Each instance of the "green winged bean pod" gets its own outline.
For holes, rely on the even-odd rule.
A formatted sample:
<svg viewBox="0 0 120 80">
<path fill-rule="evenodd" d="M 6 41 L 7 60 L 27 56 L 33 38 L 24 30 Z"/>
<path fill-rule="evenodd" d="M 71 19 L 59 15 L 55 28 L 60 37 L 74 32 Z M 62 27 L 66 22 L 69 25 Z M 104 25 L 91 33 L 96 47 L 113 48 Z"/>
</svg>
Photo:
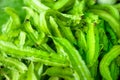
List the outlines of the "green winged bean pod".
<svg viewBox="0 0 120 80">
<path fill-rule="evenodd" d="M 98 73 L 97 74 L 98 70 L 98 59 L 93 65 L 93 66 L 89 68 L 90 72 L 91 72 L 91 76 L 95 79 L 97 77 Z"/>
<path fill-rule="evenodd" d="M 82 48 L 86 53 L 87 51 L 87 45 L 85 33 L 81 30 L 77 30 L 76 33 L 77 41 L 79 48 Z"/>
<path fill-rule="evenodd" d="M 111 76 L 113 80 L 118 80 L 119 74 L 119 66 L 118 68 L 117 64 L 115 60 L 111 62 L 110 66 L 110 70 Z"/>
<path fill-rule="evenodd" d="M 120 73 L 120 57 L 120 16 L 120 1 L 114 0 L 56 0 L 0 0 L 0 25 L 6 20 L 5 24 L 0 27 L 0 80 L 58 80 L 111 80 L 115 80 L 119 79 Z M 8 14 L 4 14 L 3 10 L 4 11 Z M 115 4 L 108 4 L 109 2 Z M 10 5 L 12 7 L 6 7 Z M 10 15 L 9 19 L 7 15 Z"/>
<path fill-rule="evenodd" d="M 18 36 L 20 30 L 21 22 L 19 17 L 14 9 L 9 7 L 6 7 L 5 10 L 6 13 L 10 15 L 10 19 L 9 17 L 8 22 L 3 25 L 1 29 L 3 29 L 1 31 L 3 35 L 1 36 L 8 36 L 3 40 L 7 40 L 12 41 L 13 39 L 14 38 Z"/>
<path fill-rule="evenodd" d="M 115 33 L 112 28 L 111 28 L 109 24 L 106 23 L 105 27 L 106 25 L 106 32 L 109 34 L 109 38 L 112 43 L 113 44 L 115 44 L 113 45 L 117 44 L 117 37 Z"/>
<path fill-rule="evenodd" d="M 17 15 L 15 10 L 13 8 L 7 7 L 6 6 L 5 10 L 7 13 L 8 14 L 11 16 L 14 23 L 13 22 L 14 27 L 12 28 L 18 28 L 21 24 L 19 16 Z"/>
<path fill-rule="evenodd" d="M 34 72 L 34 66 L 33 62 L 31 62 L 28 68 L 27 75 L 27 79 L 25 80 L 37 80 L 37 78 Z"/>
<path fill-rule="evenodd" d="M 60 37 L 62 37 L 62 36 L 58 28 L 58 26 L 53 17 L 51 15 L 50 18 L 49 22 L 50 22 L 53 33 L 53 35 Z"/>
<path fill-rule="evenodd" d="M 43 72 L 43 64 L 41 63 L 36 63 L 35 65 L 34 63 L 34 68 L 37 79 L 40 80 L 42 76 Z"/>
<path fill-rule="evenodd" d="M 40 29 L 41 27 L 40 31 L 41 30 L 47 34 L 50 35 L 51 33 L 48 27 L 46 19 L 46 12 L 42 12 L 41 14 L 40 12 Z"/>
<path fill-rule="evenodd" d="M 69 13 L 72 14 L 76 15 L 78 17 L 84 14 L 83 13 L 83 12 L 85 8 L 85 0 L 75 0 L 75 2 L 73 7 L 74 8 L 70 10 Z"/>
<path fill-rule="evenodd" d="M 30 15 L 27 15 L 23 24 L 24 27 L 28 37 L 32 40 L 30 41 L 33 41 L 33 43 L 37 43 L 35 44 L 39 45 L 44 42 L 46 41 L 46 36 L 44 32 L 45 31 L 42 31 L 40 27 L 42 26 L 35 27 L 37 28 L 35 30 L 32 24 L 30 19 Z"/>
<path fill-rule="evenodd" d="M 91 11 L 96 14 L 100 16 L 98 17 L 100 17 L 109 23 L 109 24 L 116 34 L 119 39 L 120 37 L 120 33 L 119 35 L 120 29 L 120 25 L 118 21 L 119 20 L 117 20 L 111 15 L 107 12 L 103 10 L 92 9 Z"/>
<path fill-rule="evenodd" d="M 69 40 L 72 44 L 76 44 L 76 40 L 70 27 L 69 26 L 65 26 L 62 22 L 59 21 L 61 20 L 57 21 L 59 26 L 60 31 L 63 36 L 64 37 Z"/>
<path fill-rule="evenodd" d="M 86 4 L 88 7 L 95 4 L 96 2 L 96 0 L 85 0 L 86 2 Z"/>
<path fill-rule="evenodd" d="M 104 51 L 108 51 L 108 47 L 109 41 L 105 31 L 105 23 L 103 19 L 102 22 L 101 20 L 98 26 L 99 30 L 98 28 L 99 34 L 99 39 L 100 51 L 103 50 Z"/>
<path fill-rule="evenodd" d="M 62 11 L 66 11 L 72 8 L 75 2 L 75 0 L 58 0 L 58 2 L 57 0 L 53 6 L 53 9 L 58 10 L 62 12 Z"/>
<path fill-rule="evenodd" d="M 40 22 L 41 30 L 43 30 L 46 34 L 50 35 L 55 36 L 55 32 L 57 36 L 61 37 L 65 37 L 71 41 L 71 42 L 75 44 L 76 42 L 72 32 L 70 28 L 70 26 L 66 26 L 67 24 L 70 20 L 70 18 L 63 15 L 56 11 L 51 10 L 47 10 L 47 11 L 43 13 L 43 16 L 42 14 L 40 18 Z M 67 20 L 68 20 L 67 22 L 63 22 Z M 45 18 L 42 18 L 43 17 Z"/>
<path fill-rule="evenodd" d="M 24 48 L 26 47 L 20 48 L 16 47 L 13 43 L 2 41 L 0 41 L 0 50 L 7 52 L 7 54 L 14 56 L 17 56 L 21 58 L 25 58 L 29 60 L 29 59 L 35 61 L 35 62 L 39 62 L 43 63 L 47 65 L 60 66 L 68 66 L 69 62 L 65 59 L 64 59 L 55 53 L 49 53 L 45 51 L 41 50 L 39 50 L 32 48 L 28 47 Z"/>
<path fill-rule="evenodd" d="M 2 57 L 1 55 L 0 59 L 1 57 L 0 62 L 0 64 L 1 62 L 4 66 L 14 70 L 15 69 L 19 71 L 21 73 L 25 73 L 26 69 L 27 71 L 27 66 L 23 63 L 19 61 L 16 59 L 11 58 L 7 57 Z"/>
<path fill-rule="evenodd" d="M 24 7 L 22 8 L 26 10 L 26 14 L 31 18 L 32 18 L 32 20 L 34 24 L 34 26 L 38 29 L 36 30 L 40 31 L 39 24 L 39 14 L 35 11 L 32 9 L 28 7 Z"/>
<path fill-rule="evenodd" d="M 97 75 L 97 70 L 98 72 L 97 68 L 98 70 L 98 61 L 99 63 L 98 58 L 100 54 L 100 46 L 99 41 L 100 43 L 99 39 L 100 41 L 98 28 L 99 25 L 98 24 L 95 28 L 95 54 L 93 64 L 90 68 L 89 66 L 89 69 L 91 73 L 92 77 L 94 77 L 94 79 Z"/>
<path fill-rule="evenodd" d="M 38 0 L 31 0 L 27 1 L 29 0 L 24 0 L 24 3 L 33 9 L 40 13 L 41 12 L 49 9 L 49 7 L 48 7 L 43 4 Z"/>
<path fill-rule="evenodd" d="M 113 80 L 110 73 L 109 68 L 110 63 L 118 56 L 120 55 L 120 45 L 117 45 L 113 46 L 111 50 L 106 54 L 105 54 L 100 62 L 100 72 L 103 78 L 107 80 Z"/>
<path fill-rule="evenodd" d="M 99 54 L 98 53 L 99 50 L 97 50 L 99 46 L 98 47 L 99 43 L 98 35 L 97 31 L 95 30 L 97 30 L 96 26 L 97 28 L 96 24 L 98 24 L 98 16 L 91 14 L 93 13 L 89 13 L 87 14 L 88 16 L 86 19 L 87 24 L 88 28 L 87 33 L 87 49 L 86 60 L 88 67 L 92 66 L 95 62 L 97 59 Z M 94 32 L 96 31 L 96 33 Z M 94 35 L 96 34 L 96 36 Z"/>
<path fill-rule="evenodd" d="M 26 31 L 30 36 L 33 41 L 36 42 L 38 38 L 38 36 L 35 31 L 32 27 L 30 22 L 29 19 L 27 20 L 25 20 L 24 25 L 24 27 Z"/>
<path fill-rule="evenodd" d="M 92 25 L 89 25 L 89 29 L 87 34 L 87 38 L 88 52 L 86 57 L 87 61 L 86 59 L 88 65 L 92 65 L 93 63 L 95 52 L 95 37 L 94 28 L 94 24 L 90 24 Z"/>
<path fill-rule="evenodd" d="M 117 20 L 119 20 L 120 16 L 119 12 L 114 6 L 106 4 L 102 4 L 100 5 L 96 5 L 92 6 L 93 9 L 97 9 L 104 10 L 108 12 L 110 14 Z"/>
<path fill-rule="evenodd" d="M 11 30 L 13 22 L 12 18 L 9 18 L 7 22 L 5 22 L 7 23 L 3 25 L 2 28 L 1 32 L 4 34 L 7 34 L 11 32 Z"/>
<path fill-rule="evenodd" d="M 54 4 L 55 4 L 57 0 L 41 0 L 41 4 L 42 3 L 47 6 L 51 8 L 52 8 Z"/>
<path fill-rule="evenodd" d="M 63 38 L 53 38 L 54 41 L 56 45 L 61 45 L 59 46 L 63 47 L 64 50 L 68 56 L 71 64 L 71 67 L 74 68 L 72 69 L 76 71 L 79 76 L 82 80 L 92 80 L 91 74 L 90 74 L 89 70 L 86 65 L 78 51 L 75 49 L 69 41 Z"/>
<path fill-rule="evenodd" d="M 21 30 L 19 37 L 19 47 L 22 48 L 24 46 L 26 38 L 26 33 L 22 31 Z"/>
<path fill-rule="evenodd" d="M 74 75 L 73 75 L 73 72 L 71 68 L 67 68 L 67 67 L 65 68 L 64 67 L 62 68 L 62 67 L 51 67 L 46 70 L 45 73 L 43 73 L 44 76 L 46 74 L 50 76 L 56 76 L 57 77 L 63 78 L 67 80 L 68 79 L 68 80 L 74 80 Z M 66 78 L 68 78 L 66 79 Z"/>
</svg>

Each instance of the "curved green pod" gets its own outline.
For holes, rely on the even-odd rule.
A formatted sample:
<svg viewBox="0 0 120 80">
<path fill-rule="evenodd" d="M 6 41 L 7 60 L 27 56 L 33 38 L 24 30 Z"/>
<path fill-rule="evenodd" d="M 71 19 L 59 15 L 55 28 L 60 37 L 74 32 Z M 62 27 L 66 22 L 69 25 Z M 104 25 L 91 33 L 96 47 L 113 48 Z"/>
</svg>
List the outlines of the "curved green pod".
<svg viewBox="0 0 120 80">
<path fill-rule="evenodd" d="M 33 11 L 35 10 L 28 7 L 23 7 L 23 8 L 26 12 L 27 16 L 26 14 L 27 18 L 31 18 L 30 19 L 32 18 L 32 22 L 34 23 L 35 28 L 39 31 L 40 31 L 39 24 L 39 14 L 35 11 Z"/>
<path fill-rule="evenodd" d="M 34 71 L 34 65 L 32 61 L 29 65 L 27 73 L 27 77 L 26 80 L 37 80 L 37 78 Z"/>
<path fill-rule="evenodd" d="M 86 61 L 89 67 L 90 66 L 94 63 L 93 62 L 95 55 L 95 41 L 96 43 L 95 38 L 95 30 L 94 26 L 95 28 L 94 23 L 89 23 L 88 26 L 87 39 L 87 50 Z"/>
<path fill-rule="evenodd" d="M 14 23 L 13 23 L 15 28 L 18 28 L 21 24 L 21 22 L 19 17 L 16 13 L 16 12 L 13 8 L 7 7 L 5 8 L 5 12 L 11 16 Z"/>
<path fill-rule="evenodd" d="M 11 69 L 15 69 L 19 71 L 21 73 L 25 73 L 26 70 L 27 72 L 27 66 L 23 63 L 22 62 L 17 60 L 18 59 L 14 59 L 9 57 L 2 57 L 1 55 L 0 59 L 0 63 L 1 63 L 6 67 Z"/>
<path fill-rule="evenodd" d="M 29 20 L 27 20 L 24 22 L 24 26 L 25 30 L 29 35 L 33 42 L 36 42 L 38 38 L 38 36 L 39 35 L 35 34 L 35 30 L 33 29 L 31 24 Z"/>
<path fill-rule="evenodd" d="M 40 16 L 40 30 L 41 30 L 47 34 L 50 35 L 51 33 L 48 27 L 46 19 L 46 11 L 45 11 L 41 13 Z"/>
<path fill-rule="evenodd" d="M 9 18 L 7 22 L 5 22 L 7 23 L 3 25 L 1 31 L 3 34 L 9 34 L 11 31 L 13 22 L 12 18 Z"/>
<path fill-rule="evenodd" d="M 96 2 L 96 0 L 84 0 L 86 1 L 86 5 L 89 7 L 95 4 Z"/>
<path fill-rule="evenodd" d="M 74 80 L 74 76 L 73 73 L 74 73 L 71 68 L 67 67 L 66 68 L 62 67 L 52 67 L 48 68 L 45 72 L 44 74 L 43 72 L 43 75 L 48 74 L 46 75 L 59 77 L 66 79 L 66 78 L 70 78 L 70 80 Z"/>
<path fill-rule="evenodd" d="M 69 58 L 71 65 L 71 66 L 77 73 L 82 80 L 92 80 L 92 78 L 88 68 L 82 58 L 78 51 L 73 47 L 69 41 L 63 38 L 56 38 L 58 37 L 54 38 L 53 39 L 56 45 L 59 45 L 64 48 L 62 49 L 65 51 Z"/>
<path fill-rule="evenodd" d="M 16 56 L 20 58 L 24 58 L 32 60 L 36 62 L 36 61 L 39 62 L 43 63 L 47 65 L 56 66 L 70 66 L 68 65 L 69 63 L 64 57 L 64 59 L 57 54 L 55 53 L 50 53 L 42 50 L 38 50 L 33 48 L 27 47 L 20 48 L 16 47 L 13 43 L 9 42 L 7 42 L 0 40 L 0 50 L 7 52 L 7 54 L 14 56 Z"/>
<path fill-rule="evenodd" d="M 119 39 L 120 37 L 120 25 L 118 20 L 117 20 L 111 15 L 105 11 L 104 10 L 93 9 L 91 10 L 90 11 L 98 15 L 100 16 L 98 17 L 100 17 L 109 23 L 109 24 L 116 34 Z"/>
<path fill-rule="evenodd" d="M 106 54 L 105 54 L 100 62 L 100 69 L 99 67 L 100 71 L 100 72 L 103 78 L 107 80 L 113 80 L 110 73 L 109 68 L 110 63 L 118 56 L 120 55 L 120 45 L 116 45 L 114 46 L 113 46 L 111 50 Z"/>
<path fill-rule="evenodd" d="M 106 23 L 105 27 L 106 25 L 106 32 L 107 32 L 109 36 L 108 36 L 110 40 L 112 43 L 113 44 L 115 44 L 113 45 L 117 44 L 117 37 L 115 33 L 111 27 Z"/>
<path fill-rule="evenodd" d="M 53 9 L 57 10 L 63 12 L 61 11 L 66 11 L 72 8 L 75 2 L 75 0 L 58 0 L 58 2 L 57 0 L 53 6 Z"/>
<path fill-rule="evenodd" d="M 70 22 L 68 21 L 72 20 L 70 18 L 63 15 L 59 12 L 51 10 L 51 9 L 48 10 L 40 14 L 40 24 L 41 30 L 43 30 L 46 34 L 52 36 L 50 35 L 54 36 L 65 37 L 69 40 L 72 42 L 70 43 L 76 44 L 76 41 L 70 28 L 71 27 L 66 24 Z M 66 21 L 68 22 L 63 22 Z"/>
<path fill-rule="evenodd" d="M 87 51 L 87 43 L 85 33 L 81 30 L 77 30 L 75 35 L 77 38 L 77 44 L 79 48 L 82 48 L 86 53 Z"/>
<path fill-rule="evenodd" d="M 43 11 L 50 9 L 48 8 L 50 7 L 48 7 L 43 4 L 38 0 L 31 0 L 27 1 L 29 0 L 24 0 L 24 3 L 28 6 L 40 13 Z"/>
<path fill-rule="evenodd" d="M 51 30 L 54 36 L 62 37 L 61 33 L 58 28 L 58 26 L 55 20 L 51 15 L 49 18 L 49 21 L 51 25 Z"/>
<path fill-rule="evenodd" d="M 111 75 L 112 79 L 114 80 L 118 80 L 119 76 L 119 71 L 120 73 L 119 68 L 120 70 L 119 65 L 118 67 L 115 59 L 114 61 L 112 61 L 110 65 L 110 70 L 109 68 Z"/>
<path fill-rule="evenodd" d="M 110 14 L 117 20 L 119 20 L 120 16 L 119 12 L 114 6 L 105 4 L 100 4 L 102 5 L 94 5 L 90 8 L 95 9 L 97 9 L 104 10 Z"/>
<path fill-rule="evenodd" d="M 86 39 L 87 37 L 87 49 L 86 58 L 87 66 L 89 67 L 93 66 L 93 64 L 97 61 L 99 53 L 99 35 L 97 27 L 98 21 L 98 16 L 93 14 L 94 13 L 87 13 L 86 15 L 86 19 L 84 20 L 86 20 L 87 34 Z"/>
</svg>

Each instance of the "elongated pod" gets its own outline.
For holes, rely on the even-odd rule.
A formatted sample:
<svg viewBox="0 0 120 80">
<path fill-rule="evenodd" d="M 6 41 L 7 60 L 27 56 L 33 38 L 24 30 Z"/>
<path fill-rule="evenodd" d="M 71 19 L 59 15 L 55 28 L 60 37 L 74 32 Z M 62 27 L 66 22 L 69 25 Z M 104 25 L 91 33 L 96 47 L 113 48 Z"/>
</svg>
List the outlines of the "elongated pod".
<svg viewBox="0 0 120 80">
<path fill-rule="evenodd" d="M 62 46 L 64 50 L 68 56 L 71 63 L 71 65 L 73 68 L 78 74 L 82 79 L 83 80 L 92 80 L 91 74 L 90 73 L 86 65 L 78 51 L 74 48 L 68 40 L 63 38 L 53 38 L 55 43 L 56 44 L 61 46 L 61 48 Z"/>
<path fill-rule="evenodd" d="M 61 57 L 55 53 L 49 53 L 45 51 L 41 50 L 33 49 L 35 48 L 26 47 L 20 48 L 16 47 L 13 43 L 2 41 L 0 39 L 0 50 L 7 52 L 7 54 L 14 56 L 16 56 L 20 58 L 24 58 L 39 62 L 39 61 L 47 65 L 62 66 L 68 66 L 68 63 L 65 62 L 68 60 L 65 60 Z"/>
<path fill-rule="evenodd" d="M 96 5 L 92 6 L 92 9 L 97 9 L 104 10 L 110 14 L 116 19 L 119 20 L 120 17 L 119 12 L 114 6 L 105 4 L 101 4 L 103 5 Z"/>
<path fill-rule="evenodd" d="M 29 6 L 33 9 L 34 9 L 39 12 L 41 12 L 49 9 L 49 7 L 48 7 L 43 4 L 38 0 L 31 0 L 27 1 L 29 0 L 24 0 L 24 3 Z"/>
<path fill-rule="evenodd" d="M 100 63 L 100 72 L 104 79 L 105 78 L 107 80 L 113 80 L 110 73 L 109 68 L 110 63 L 118 56 L 120 55 L 120 45 L 115 45 L 117 46 L 113 46 L 113 48 L 106 54 L 105 54 Z"/>
<path fill-rule="evenodd" d="M 67 68 L 66 66 L 66 68 L 62 67 L 51 67 L 47 69 L 44 74 L 46 74 L 50 76 L 55 76 L 63 78 L 67 78 L 68 77 L 72 79 L 70 80 L 73 80 L 74 79 L 73 72 L 71 68 Z"/>
<path fill-rule="evenodd" d="M 11 58 L 7 57 L 2 57 L 1 55 L 0 59 L 0 63 L 1 63 L 6 67 L 10 68 L 15 69 L 22 73 L 25 73 L 26 69 L 27 71 L 27 66 L 23 63 L 20 61 L 19 61 L 16 59 Z"/>
<path fill-rule="evenodd" d="M 73 6 L 75 2 L 75 0 L 59 0 L 53 5 L 53 9 L 61 11 L 65 11 L 71 9 Z"/>
<path fill-rule="evenodd" d="M 16 28 L 20 26 L 21 23 L 20 20 L 19 16 L 17 15 L 15 10 L 13 8 L 7 7 L 5 8 L 5 12 L 11 16 L 14 23 L 12 23 L 16 25 L 13 27 L 17 27 Z"/>
<path fill-rule="evenodd" d="M 119 39 L 120 37 L 120 23 L 117 21 L 119 20 L 117 20 L 111 15 L 105 11 L 103 10 L 92 9 L 91 11 L 96 14 L 98 15 L 106 21 L 107 21 L 116 34 Z"/>
<path fill-rule="evenodd" d="M 27 79 L 25 80 L 37 80 L 37 78 L 34 72 L 34 66 L 33 62 L 31 62 L 28 68 L 27 75 Z"/>
<path fill-rule="evenodd" d="M 113 80 L 118 80 L 119 74 L 119 66 L 117 66 L 116 60 L 113 60 L 110 65 L 110 70 L 111 76 Z"/>
<path fill-rule="evenodd" d="M 87 37 L 86 35 L 87 41 L 87 51 L 86 58 L 87 66 L 89 67 L 93 66 L 93 64 L 97 61 L 99 49 L 99 36 L 97 27 L 98 21 L 98 16 L 91 13 L 87 13 L 86 16 L 86 27 L 88 28 L 87 31 Z"/>
<path fill-rule="evenodd" d="M 77 38 L 77 43 L 79 48 L 82 48 L 86 53 L 87 51 L 87 45 L 85 33 L 81 30 L 77 30 L 75 35 Z"/>
</svg>

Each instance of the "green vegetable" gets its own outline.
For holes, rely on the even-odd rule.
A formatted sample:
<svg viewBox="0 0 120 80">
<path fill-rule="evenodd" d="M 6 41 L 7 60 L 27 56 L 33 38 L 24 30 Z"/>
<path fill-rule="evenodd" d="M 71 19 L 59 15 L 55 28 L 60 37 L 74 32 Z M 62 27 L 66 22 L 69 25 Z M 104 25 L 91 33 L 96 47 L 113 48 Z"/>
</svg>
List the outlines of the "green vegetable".
<svg viewBox="0 0 120 80">
<path fill-rule="evenodd" d="M 87 51 L 87 45 L 85 35 L 83 31 L 81 30 L 77 30 L 76 33 L 77 41 L 78 47 L 83 49 L 86 53 Z"/>
<path fill-rule="evenodd" d="M 98 15 L 106 21 L 107 21 L 116 34 L 119 39 L 120 37 L 120 33 L 119 35 L 120 29 L 120 28 L 118 20 L 114 19 L 110 14 L 105 11 L 101 10 L 95 10 L 97 9 L 94 10 L 93 8 L 92 12 Z"/>
<path fill-rule="evenodd" d="M 27 77 L 27 79 L 25 80 L 37 80 L 37 79 L 34 72 L 34 66 L 33 62 L 31 62 L 28 68 Z"/>
<path fill-rule="evenodd" d="M 68 64 L 65 64 L 63 59 L 59 57 L 60 56 L 54 53 L 49 53 L 45 51 L 41 50 L 39 50 L 32 48 L 28 47 L 24 48 L 26 47 L 22 48 L 19 48 L 17 47 L 13 44 L 8 42 L 0 41 L 0 46 L 1 44 L 0 49 L 1 50 L 2 50 L 6 52 L 11 55 L 23 58 L 28 58 L 29 60 L 29 58 L 34 61 L 41 61 L 42 63 L 46 63 L 48 65 L 52 65 L 56 66 L 54 65 L 59 66 L 68 66 Z M 53 58 L 53 59 L 50 58 L 54 57 Z M 61 63 L 63 64 L 58 64 L 60 63 Z M 58 63 L 57 62 L 58 60 Z"/>
<path fill-rule="evenodd" d="M 113 47 L 106 55 L 105 54 L 101 61 L 100 64 L 100 70 L 101 74 L 103 77 L 104 78 L 108 80 L 112 80 L 112 78 L 110 74 L 109 68 L 108 67 L 113 59 L 115 59 L 120 53 L 120 46 L 118 45 L 114 46 Z"/>
<path fill-rule="evenodd" d="M 119 72 L 119 68 L 116 63 L 115 61 L 112 61 L 110 66 L 110 70 L 111 76 L 113 80 L 118 80 Z"/>
<path fill-rule="evenodd" d="M 66 68 L 62 67 L 64 68 L 60 67 L 51 67 L 47 69 L 43 75 L 48 74 L 46 75 L 53 76 L 57 76 L 63 78 L 67 80 L 67 79 L 72 80 L 74 80 L 73 72 L 74 73 L 70 68 Z"/>
<path fill-rule="evenodd" d="M 71 45 L 69 41 L 63 38 L 53 38 L 56 45 L 64 46 L 63 47 L 64 50 L 68 56 L 71 63 L 71 65 L 76 72 L 78 73 L 79 77 L 85 80 L 86 79 L 90 79 L 91 80 L 92 78 L 88 69 L 84 61 L 82 59 L 80 54 L 79 56 L 79 52 Z"/>
<path fill-rule="evenodd" d="M 0 80 L 58 80 L 111 80 L 115 80 L 119 79 L 120 71 L 119 73 L 120 61 L 119 63 L 120 57 L 120 22 L 120 1 L 114 0 L 105 0 L 107 1 L 101 0 L 0 0 L 0 59 Z"/>
<path fill-rule="evenodd" d="M 18 61 L 18 60 L 7 57 L 7 58 L 1 56 L 0 59 L 1 57 L 0 62 L 6 67 L 11 68 L 11 66 L 15 67 L 12 69 L 16 68 L 14 69 L 18 69 L 19 72 L 24 73 L 27 69 L 26 65 L 21 62 Z"/>
<path fill-rule="evenodd" d="M 70 7 L 71 9 L 74 4 L 75 0 L 64 0 L 66 1 L 62 0 L 60 0 L 56 1 L 57 2 L 53 5 L 53 9 L 61 11 L 65 11 L 70 9 Z"/>
<path fill-rule="evenodd" d="M 91 7 L 94 9 L 99 9 L 107 11 L 108 13 L 112 15 L 115 19 L 119 20 L 120 17 L 119 12 L 114 6 L 106 4 L 103 4 L 99 5 L 95 5 Z"/>
</svg>

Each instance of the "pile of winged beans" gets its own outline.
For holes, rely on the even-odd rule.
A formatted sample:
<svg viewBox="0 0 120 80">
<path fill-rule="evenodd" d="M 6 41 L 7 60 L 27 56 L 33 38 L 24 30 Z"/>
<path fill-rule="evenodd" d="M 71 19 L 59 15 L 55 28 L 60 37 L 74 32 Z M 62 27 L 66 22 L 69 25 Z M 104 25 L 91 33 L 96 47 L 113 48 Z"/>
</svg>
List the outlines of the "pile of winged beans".
<svg viewBox="0 0 120 80">
<path fill-rule="evenodd" d="M 0 80 L 118 80 L 120 76 L 120 55 L 119 57 L 120 51 L 120 2 L 115 0 L 100 0 L 43 0 L 24 0 L 24 6 L 20 8 L 25 12 L 25 15 L 21 17 L 14 8 L 9 7 L 5 7 L 4 10 L 9 16 L 9 17 L 5 24 L 2 25 L 0 29 Z"/>
</svg>

